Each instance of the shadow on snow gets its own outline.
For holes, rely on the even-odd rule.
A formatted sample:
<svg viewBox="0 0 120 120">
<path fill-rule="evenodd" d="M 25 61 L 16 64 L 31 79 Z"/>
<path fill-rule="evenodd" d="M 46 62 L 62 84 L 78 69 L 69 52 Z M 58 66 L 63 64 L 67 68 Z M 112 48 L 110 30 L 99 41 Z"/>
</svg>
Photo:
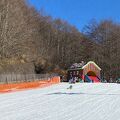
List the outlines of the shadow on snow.
<svg viewBox="0 0 120 120">
<path fill-rule="evenodd" d="M 47 95 L 101 95 L 105 96 L 103 95 L 108 96 L 116 96 L 120 95 L 120 94 L 111 94 L 113 93 L 109 94 L 97 93 L 85 93 L 79 92 L 81 93 L 68 92 L 70 93 L 64 92 L 57 92 L 53 93 L 45 94 Z"/>
</svg>

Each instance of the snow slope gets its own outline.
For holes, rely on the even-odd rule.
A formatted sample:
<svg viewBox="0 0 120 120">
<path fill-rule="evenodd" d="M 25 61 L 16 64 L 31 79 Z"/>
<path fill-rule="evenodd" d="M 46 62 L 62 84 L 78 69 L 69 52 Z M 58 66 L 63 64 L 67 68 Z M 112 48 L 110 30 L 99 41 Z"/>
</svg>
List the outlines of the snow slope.
<svg viewBox="0 0 120 120">
<path fill-rule="evenodd" d="M 4 94 L 0 94 L 0 120 L 120 120 L 120 84 L 111 84 L 101 83 L 97 84 L 89 83 L 81 83 L 75 84 L 74 83 L 72 91 L 66 88 L 70 85 L 67 83 L 59 83 L 61 84 L 51 86 L 46 88 L 23 91 L 11 93 Z"/>
</svg>

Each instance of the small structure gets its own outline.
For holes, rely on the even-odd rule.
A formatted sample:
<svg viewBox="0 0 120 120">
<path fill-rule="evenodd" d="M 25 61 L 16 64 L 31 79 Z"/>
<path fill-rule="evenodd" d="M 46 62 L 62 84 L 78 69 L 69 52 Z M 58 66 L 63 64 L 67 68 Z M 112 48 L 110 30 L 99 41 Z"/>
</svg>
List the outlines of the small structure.
<svg viewBox="0 0 120 120">
<path fill-rule="evenodd" d="M 73 64 L 72 67 L 71 66 L 69 70 L 68 68 L 67 78 L 68 82 L 70 79 L 73 79 L 73 81 L 88 82 L 95 82 L 93 83 L 98 82 L 102 81 L 100 80 L 101 76 L 100 77 L 101 72 L 100 74 L 101 70 L 101 68 L 94 62 L 93 61 L 89 61 L 88 63 L 84 65 L 85 64 L 77 63 Z"/>
</svg>

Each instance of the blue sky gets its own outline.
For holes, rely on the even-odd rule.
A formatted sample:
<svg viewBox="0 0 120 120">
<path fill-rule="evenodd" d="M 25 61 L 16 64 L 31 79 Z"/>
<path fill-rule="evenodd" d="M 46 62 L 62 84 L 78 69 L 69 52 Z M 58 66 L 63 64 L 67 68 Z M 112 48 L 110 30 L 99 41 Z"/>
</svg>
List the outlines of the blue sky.
<svg viewBox="0 0 120 120">
<path fill-rule="evenodd" d="M 29 3 L 34 6 L 37 10 L 44 9 L 45 13 L 53 17 L 54 18 L 60 18 L 67 21 L 72 25 L 76 26 L 79 30 L 82 30 L 84 26 L 88 24 L 91 21 L 89 20 L 96 19 L 98 21 L 105 19 L 111 19 L 117 22 L 119 22 L 120 20 L 120 0 L 29 0 Z"/>
</svg>

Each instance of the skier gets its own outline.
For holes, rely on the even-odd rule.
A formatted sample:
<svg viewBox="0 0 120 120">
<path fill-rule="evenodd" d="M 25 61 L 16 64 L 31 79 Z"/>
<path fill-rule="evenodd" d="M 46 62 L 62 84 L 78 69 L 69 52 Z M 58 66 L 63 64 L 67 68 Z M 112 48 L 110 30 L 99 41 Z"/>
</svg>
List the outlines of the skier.
<svg viewBox="0 0 120 120">
<path fill-rule="evenodd" d="M 74 78 L 72 76 L 69 81 L 69 84 L 73 84 L 74 82 Z M 74 87 L 71 85 L 66 89 L 72 89 Z"/>
<path fill-rule="evenodd" d="M 72 89 L 73 86 L 71 85 L 66 89 Z"/>
</svg>

